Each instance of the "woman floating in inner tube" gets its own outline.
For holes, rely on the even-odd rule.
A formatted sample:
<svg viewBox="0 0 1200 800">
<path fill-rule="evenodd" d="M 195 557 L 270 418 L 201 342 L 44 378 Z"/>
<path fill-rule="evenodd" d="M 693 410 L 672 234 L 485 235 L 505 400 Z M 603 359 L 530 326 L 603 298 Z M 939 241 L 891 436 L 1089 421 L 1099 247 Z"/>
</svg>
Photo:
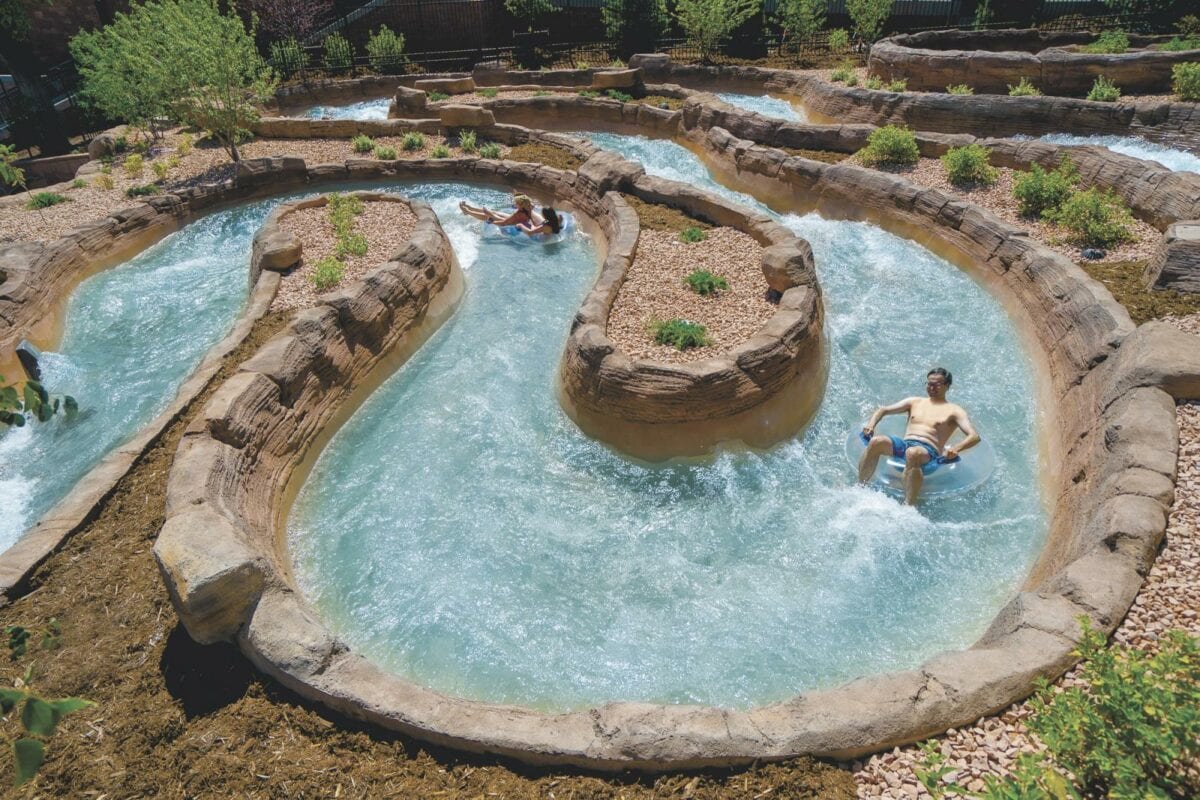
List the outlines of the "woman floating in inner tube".
<svg viewBox="0 0 1200 800">
<path fill-rule="evenodd" d="M 543 207 L 541 216 L 533 211 L 532 201 L 527 195 L 519 194 L 514 196 L 515 210 L 507 216 L 484 207 L 474 207 L 463 201 L 459 206 L 461 211 L 467 215 L 500 227 L 514 227 L 528 236 L 550 236 L 558 234 L 562 229 L 563 223 L 555 208 L 548 206 Z"/>
<path fill-rule="evenodd" d="M 939 366 L 927 374 L 926 390 L 928 398 L 910 397 L 895 404 L 878 408 L 860 433 L 866 444 L 858 465 L 858 479 L 860 483 L 869 483 L 875 474 L 879 459 L 886 455 L 904 459 L 905 465 L 903 476 L 905 503 L 912 505 L 920 493 L 925 477 L 943 465 L 957 461 L 960 453 L 973 447 L 981 441 L 963 408 L 946 400 L 946 393 L 952 382 L 952 374 Z M 874 435 L 874 431 L 882 417 L 907 412 L 908 420 L 904 437 Z M 961 430 L 967 438 L 953 446 L 945 446 L 956 430 Z"/>
</svg>

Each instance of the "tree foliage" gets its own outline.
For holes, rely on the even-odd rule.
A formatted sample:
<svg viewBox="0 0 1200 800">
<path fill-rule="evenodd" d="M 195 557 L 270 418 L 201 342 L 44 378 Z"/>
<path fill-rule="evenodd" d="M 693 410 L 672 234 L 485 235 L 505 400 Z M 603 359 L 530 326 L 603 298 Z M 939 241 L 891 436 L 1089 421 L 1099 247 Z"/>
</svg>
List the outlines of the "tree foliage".
<svg viewBox="0 0 1200 800">
<path fill-rule="evenodd" d="M 853 24 L 856 35 L 868 42 L 873 42 L 878 39 L 884 30 L 884 26 L 892 11 L 893 0 L 846 0 L 846 8 Z"/>
<path fill-rule="evenodd" d="M 0 375 L 0 424 L 23 428 L 29 416 L 44 423 L 61 411 L 69 421 L 78 413 L 78 402 L 71 396 L 52 396 L 39 381 L 28 381 L 20 388 L 16 385 L 2 384 L 4 378 Z"/>
<path fill-rule="evenodd" d="M 675 17 L 691 44 L 699 49 L 701 60 L 709 60 L 718 53 L 720 45 L 739 27 L 760 11 L 762 0 L 676 0 Z"/>
<path fill-rule="evenodd" d="M 377 32 L 372 32 L 366 45 L 367 54 L 372 68 L 381 74 L 402 74 L 408 58 L 404 55 L 405 41 L 403 34 L 397 34 L 385 25 L 381 25 Z"/>
<path fill-rule="evenodd" d="M 528 30 L 532 31 L 540 18 L 555 12 L 559 9 L 549 0 L 505 0 L 505 9 L 520 22 L 528 26 Z"/>
<path fill-rule="evenodd" d="M 275 39 L 287 39 L 302 40 L 315 30 L 318 24 L 332 9 L 332 2 L 328 0 L 252 0 L 251 8 L 257 16 L 262 30 Z"/>
<path fill-rule="evenodd" d="M 784 0 L 780 3 L 778 18 L 784 29 L 788 40 L 794 42 L 805 39 L 821 30 L 825 26 L 827 9 L 827 0 Z"/>
<path fill-rule="evenodd" d="M 663 35 L 668 25 L 669 15 L 665 0 L 606 0 L 602 10 L 602 18 L 608 40 L 616 42 L 619 55 L 626 59 L 637 53 L 653 51 L 659 37 Z"/>
</svg>

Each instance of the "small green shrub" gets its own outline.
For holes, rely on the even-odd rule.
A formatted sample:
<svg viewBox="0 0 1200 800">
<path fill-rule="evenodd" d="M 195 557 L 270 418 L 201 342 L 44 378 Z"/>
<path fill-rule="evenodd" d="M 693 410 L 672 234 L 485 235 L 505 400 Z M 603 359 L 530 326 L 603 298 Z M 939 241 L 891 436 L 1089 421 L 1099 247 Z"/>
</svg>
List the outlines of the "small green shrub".
<svg viewBox="0 0 1200 800">
<path fill-rule="evenodd" d="M 885 84 L 885 89 L 890 92 L 901 93 L 905 92 L 907 89 L 907 79 L 897 79 Z"/>
<path fill-rule="evenodd" d="M 353 66 L 354 50 L 350 42 L 339 33 L 335 32 L 324 39 L 323 46 L 324 51 L 323 64 L 326 69 L 338 71 L 347 70 Z"/>
<path fill-rule="evenodd" d="M 436 159 L 447 158 L 451 155 L 449 148 L 445 144 L 440 144 L 432 149 L 431 156 Z"/>
<path fill-rule="evenodd" d="M 918 146 L 914 134 L 906 128 L 890 125 L 875 129 L 869 136 L 867 145 L 858 152 L 859 159 L 866 165 L 907 165 L 916 164 L 920 155 Z"/>
<path fill-rule="evenodd" d="M 851 72 L 847 78 L 846 83 L 847 87 L 854 87 L 858 85 L 859 81 L 858 76 L 856 72 Z"/>
<path fill-rule="evenodd" d="M 162 192 L 158 187 L 152 184 L 146 184 L 144 185 L 134 186 L 130 187 L 125 190 L 125 195 L 131 198 L 154 195 Z"/>
<path fill-rule="evenodd" d="M 948 94 L 961 96 L 974 95 L 974 91 L 971 86 L 964 84 L 959 84 L 955 85 L 948 85 L 945 90 Z"/>
<path fill-rule="evenodd" d="M 841 28 L 830 31 L 828 39 L 829 48 L 833 53 L 838 54 L 846 52 L 850 46 L 850 40 L 849 33 L 844 29 L 839 29 Z"/>
<path fill-rule="evenodd" d="M 343 263 L 333 256 L 329 256 L 317 262 L 311 277 L 312 282 L 317 289 L 322 291 L 332 287 L 342 280 L 346 268 Z"/>
<path fill-rule="evenodd" d="M 408 59 L 404 54 L 405 40 L 404 35 L 395 33 L 385 25 L 381 25 L 378 31 L 370 34 L 366 47 L 369 62 L 374 70 L 384 75 L 397 74 L 403 73 Z"/>
<path fill-rule="evenodd" d="M 30 197 L 26 204 L 26 208 L 32 210 L 48 208 L 71 200 L 67 197 L 53 192 L 37 192 Z"/>
<path fill-rule="evenodd" d="M 492 99 L 497 97 L 500 91 L 496 88 L 484 88 L 479 91 L 480 95 L 486 98 Z"/>
<path fill-rule="evenodd" d="M 123 166 L 124 171 L 128 177 L 135 179 L 141 177 L 144 167 L 144 157 L 140 154 L 135 153 L 129 155 L 124 159 Z"/>
<path fill-rule="evenodd" d="M 1116 101 L 1121 95 L 1121 90 L 1111 81 L 1104 76 L 1102 75 L 1097 77 L 1086 98 L 1091 101 L 1110 102 Z"/>
<path fill-rule="evenodd" d="M 610 88 L 605 91 L 605 94 L 610 98 L 624 103 L 632 101 L 632 95 L 614 88 Z"/>
<path fill-rule="evenodd" d="M 335 192 L 329 195 L 327 207 L 331 223 L 339 240 L 343 239 L 349 236 L 353 228 L 356 216 L 363 214 L 364 208 L 362 200 L 354 195 L 345 195 Z"/>
<path fill-rule="evenodd" d="M 1123 54 L 1131 47 L 1127 34 L 1119 30 L 1113 31 L 1105 31 L 1100 34 L 1096 41 L 1082 47 L 1080 51 L 1096 54 Z"/>
<path fill-rule="evenodd" d="M 410 132 L 403 137 L 401 145 L 402 149 L 406 151 L 417 151 L 423 149 L 425 145 L 425 138 L 420 132 Z"/>
<path fill-rule="evenodd" d="M 553 93 L 547 90 L 539 90 L 534 92 L 534 97 L 542 97 L 549 96 Z"/>
<path fill-rule="evenodd" d="M 194 140 L 191 134 L 185 132 L 180 137 L 177 147 L 177 152 L 179 156 L 184 157 L 190 153 L 194 145 Z"/>
<path fill-rule="evenodd" d="M 1200 62 L 1189 62 L 1174 65 L 1172 72 L 1172 91 L 1183 100 L 1191 102 L 1200 102 Z"/>
<path fill-rule="evenodd" d="M 157 160 L 151 162 L 151 167 L 157 181 L 162 181 L 166 179 L 170 172 L 173 165 L 167 160 Z"/>
<path fill-rule="evenodd" d="M 1158 49 L 1170 52 L 1177 52 L 1196 49 L 1200 49 L 1200 37 L 1193 37 L 1183 38 L 1176 36 L 1167 42 L 1159 45 Z"/>
<path fill-rule="evenodd" d="M 368 243 L 366 238 L 362 234 L 352 233 L 340 238 L 339 238 L 335 245 L 334 254 L 336 258 L 341 259 L 348 255 L 362 256 L 366 254 L 368 250 Z"/>
<path fill-rule="evenodd" d="M 1188 14 L 1181 17 L 1175 24 L 1175 26 L 1179 33 L 1186 38 L 1200 37 L 1200 17 L 1194 14 Z"/>
<path fill-rule="evenodd" d="M 975 184 L 989 185 L 995 182 L 998 176 L 997 170 L 990 165 L 990 152 L 978 143 L 962 147 L 952 148 L 940 158 L 950 183 L 960 186 Z"/>
<path fill-rule="evenodd" d="M 1044 218 L 1070 231 L 1072 240 L 1083 247 L 1108 247 L 1133 240 L 1132 218 L 1128 209 L 1111 190 L 1103 192 L 1095 188 L 1073 192 L 1058 208 L 1048 210 L 1042 214 Z"/>
<path fill-rule="evenodd" d="M 449 94 L 436 90 L 428 91 L 428 95 L 427 99 L 431 102 L 440 102 L 449 98 Z"/>
<path fill-rule="evenodd" d="M 467 130 L 459 132 L 459 146 L 462 151 L 468 153 L 474 153 L 477 149 L 477 133 L 472 130 Z"/>
<path fill-rule="evenodd" d="M 1033 85 L 1027 77 L 1022 77 L 1016 86 L 1008 85 L 1009 92 L 1009 96 L 1041 96 L 1042 92 Z"/>
<path fill-rule="evenodd" d="M 836 82 L 843 82 L 848 81 L 851 76 L 855 74 L 855 65 L 848 61 L 843 63 L 836 68 L 831 75 L 831 81 Z"/>
<path fill-rule="evenodd" d="M 1040 216 L 1050 210 L 1058 208 L 1069 197 L 1079 180 L 1077 172 L 1069 157 L 1064 157 L 1057 168 L 1051 171 L 1047 171 L 1037 164 L 1032 165 L 1030 171 L 1017 177 L 1014 184 L 1013 194 L 1018 203 L 1020 214 L 1031 216 Z"/>
<path fill-rule="evenodd" d="M 370 153 L 375 147 L 375 143 L 371 137 L 364 135 L 356 135 L 351 141 L 351 145 L 354 152 L 359 153 Z"/>
<path fill-rule="evenodd" d="M 72 181 L 72 188 L 79 189 L 85 188 L 89 185 L 85 179 L 77 178 Z"/>
<path fill-rule="evenodd" d="M 269 63 L 276 70 L 286 75 L 296 72 L 308 66 L 309 62 L 308 54 L 295 38 L 289 38 L 283 40 L 271 42 L 269 49 Z"/>
<path fill-rule="evenodd" d="M 143 138 L 136 141 L 132 146 L 135 153 L 145 156 L 149 154 L 150 150 L 150 145 L 148 140 Z"/>
<path fill-rule="evenodd" d="M 395 160 L 397 157 L 397 152 L 394 147 L 380 145 L 376 145 L 373 151 L 373 154 L 376 159 L 383 160 Z"/>
<path fill-rule="evenodd" d="M 122 153 L 129 149 L 128 138 L 124 135 L 119 135 L 114 141 L 114 153 Z"/>
<path fill-rule="evenodd" d="M 685 277 L 684 282 L 691 290 L 702 296 L 710 296 L 729 289 L 728 281 L 723 277 L 704 270 L 697 270 Z"/>
<path fill-rule="evenodd" d="M 103 190 L 110 190 L 114 188 L 114 182 L 110 173 L 102 173 L 93 180 L 92 184 L 95 188 Z"/>
<path fill-rule="evenodd" d="M 499 145 L 495 143 L 486 143 L 480 147 L 479 152 L 481 157 L 489 159 L 499 159 L 501 156 L 501 149 Z"/>
<path fill-rule="evenodd" d="M 690 226 L 683 229 L 680 233 L 679 238 L 686 243 L 697 243 L 705 240 L 708 236 L 706 231 L 696 226 Z"/>
<path fill-rule="evenodd" d="M 882 79 L 876 76 L 868 76 L 863 83 L 864 88 L 871 90 L 881 90 L 885 87 Z"/>
<path fill-rule="evenodd" d="M 704 325 L 677 318 L 665 321 L 651 321 L 650 330 L 656 344 L 670 346 L 682 351 L 711 345 L 712 341 Z"/>
<path fill-rule="evenodd" d="M 600 98 L 600 93 L 595 90 L 586 89 L 578 92 L 578 96 L 591 99 Z"/>
<path fill-rule="evenodd" d="M 590 64 L 586 61 L 580 60 L 581 61 L 576 61 L 574 67 L 579 70 L 586 70 L 590 68 Z"/>
</svg>

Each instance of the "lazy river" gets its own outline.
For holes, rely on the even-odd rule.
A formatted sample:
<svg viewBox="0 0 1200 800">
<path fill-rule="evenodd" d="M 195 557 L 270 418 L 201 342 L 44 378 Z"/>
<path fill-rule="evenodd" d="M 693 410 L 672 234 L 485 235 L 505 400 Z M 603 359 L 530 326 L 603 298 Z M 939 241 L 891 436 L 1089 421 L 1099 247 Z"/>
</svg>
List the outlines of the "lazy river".
<svg viewBox="0 0 1200 800">
<path fill-rule="evenodd" d="M 1044 539 L 1046 524 L 1037 481 L 1032 368 L 999 304 L 961 271 L 924 249 L 869 224 L 826 220 L 814 214 L 782 218 L 813 245 L 826 297 L 831 356 L 829 386 L 818 417 L 802 434 L 764 452 L 729 447 L 712 458 L 652 465 L 630 460 L 581 434 L 559 407 L 553 382 L 571 318 L 597 274 L 596 251 L 583 235 L 553 247 L 533 248 L 487 239 L 453 209 L 465 191 L 476 200 L 499 205 L 501 194 L 433 184 L 409 191 L 437 208 L 466 274 L 467 292 L 456 314 L 352 415 L 321 454 L 299 493 L 287 524 L 295 574 L 302 590 L 336 634 L 387 670 L 452 695 L 550 710 L 572 709 L 619 699 L 748 707 L 878 672 L 911 667 L 938 652 L 971 644 L 1020 584 Z M 972 494 L 908 508 L 877 491 L 856 487 L 842 451 L 847 431 L 860 425 L 875 404 L 920 392 L 926 368 L 942 363 L 956 374 L 952 398 L 965 405 L 998 454 L 994 480 Z M 651 170 L 754 203 L 716 184 L 694 154 L 671 142 L 596 134 L 592 140 L 642 162 Z"/>
<path fill-rule="evenodd" d="M 807 117 L 798 107 L 785 100 L 766 95 L 756 95 L 732 93 L 715 93 L 717 98 L 733 106 L 765 116 L 797 122 L 807 122 Z"/>
<path fill-rule="evenodd" d="M 319 105 L 309 108 L 301 115 L 305 118 L 316 119 L 381 120 L 387 119 L 390 102 L 390 98 L 382 98 L 362 101 L 346 105 Z"/>
<path fill-rule="evenodd" d="M 1103 147 L 1118 153 L 1136 158 L 1156 162 L 1174 171 L 1190 171 L 1200 173 L 1200 156 L 1178 148 L 1174 148 L 1136 137 L 1108 135 L 1080 136 L 1069 134 L 1050 134 L 1039 137 L 1041 140 L 1062 145 L 1091 145 Z"/>
</svg>

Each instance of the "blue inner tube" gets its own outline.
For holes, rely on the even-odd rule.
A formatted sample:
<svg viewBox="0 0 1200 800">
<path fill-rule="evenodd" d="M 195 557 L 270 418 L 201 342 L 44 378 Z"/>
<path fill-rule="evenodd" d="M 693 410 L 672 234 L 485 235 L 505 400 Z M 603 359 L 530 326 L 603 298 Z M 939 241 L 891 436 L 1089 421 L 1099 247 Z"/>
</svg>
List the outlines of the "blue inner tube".
<svg viewBox="0 0 1200 800">
<path fill-rule="evenodd" d="M 966 492 L 979 486 L 991 476 L 995 465 L 995 456 L 993 448 L 987 440 L 983 440 L 953 461 L 940 460 L 932 470 L 927 467 L 920 498 L 944 497 Z M 905 460 L 888 454 L 880 458 L 874 477 L 873 482 L 888 493 L 902 496 L 904 492 L 903 474 L 905 467 Z M 846 454 L 852 468 L 856 470 L 868 440 L 859 430 L 849 434 L 846 445 Z"/>
<path fill-rule="evenodd" d="M 529 235 L 525 233 L 516 226 L 498 226 L 490 224 L 484 224 L 485 235 L 507 238 L 514 242 L 522 244 L 547 244 L 562 241 L 575 231 L 575 221 L 573 215 L 563 212 L 559 212 L 561 227 L 559 233 L 551 235 L 545 234 Z"/>
</svg>

